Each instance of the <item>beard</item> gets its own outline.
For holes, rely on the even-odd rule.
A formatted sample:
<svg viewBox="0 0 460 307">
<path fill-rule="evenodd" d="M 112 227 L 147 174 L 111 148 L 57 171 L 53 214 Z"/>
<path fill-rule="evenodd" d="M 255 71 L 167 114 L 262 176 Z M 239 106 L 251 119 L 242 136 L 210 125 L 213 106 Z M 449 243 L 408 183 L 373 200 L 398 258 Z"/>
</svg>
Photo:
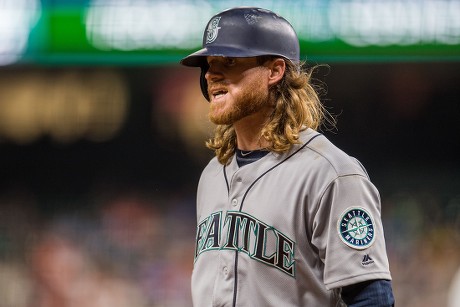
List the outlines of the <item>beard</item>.
<svg viewBox="0 0 460 307">
<path fill-rule="evenodd" d="M 232 97 L 228 97 L 231 101 L 228 100 L 223 103 L 211 103 L 209 113 L 209 118 L 214 124 L 221 125 L 230 125 L 245 117 L 253 114 L 261 110 L 265 106 L 267 105 L 269 96 L 267 89 L 262 86 L 258 78 L 255 78 L 254 80 L 245 86 Z"/>
</svg>

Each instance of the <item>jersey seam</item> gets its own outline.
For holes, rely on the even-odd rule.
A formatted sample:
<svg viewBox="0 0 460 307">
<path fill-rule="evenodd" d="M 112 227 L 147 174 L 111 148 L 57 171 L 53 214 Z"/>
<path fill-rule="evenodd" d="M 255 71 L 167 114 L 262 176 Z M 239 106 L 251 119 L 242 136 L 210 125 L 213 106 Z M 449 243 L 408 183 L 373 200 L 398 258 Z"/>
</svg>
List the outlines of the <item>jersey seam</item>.
<svg viewBox="0 0 460 307">
<path fill-rule="evenodd" d="M 339 175 L 335 177 L 326 185 L 324 189 L 320 194 L 320 196 L 316 204 L 315 203 L 314 214 L 315 217 L 318 212 L 320 207 L 321 202 L 322 202 L 324 197 L 326 193 L 330 188 L 334 182 L 341 178 L 350 177 L 354 176 L 366 178 L 366 177 L 361 174 L 357 174 L 353 173 L 351 174 L 349 174 Z"/>
<path fill-rule="evenodd" d="M 359 173 L 349 173 L 341 175 L 340 174 L 340 173 L 330 159 L 328 158 L 323 154 L 310 146 L 306 146 L 305 148 L 307 148 L 312 151 L 316 153 L 322 157 L 325 161 L 327 161 L 330 166 L 334 171 L 335 172 L 337 177 L 334 180 L 340 177 L 350 175 L 358 175 L 364 177 L 366 177 Z M 358 160 L 358 162 L 362 169 L 365 173 L 367 176 L 367 173 L 360 162 Z M 353 157 L 349 156 L 350 158 L 354 159 Z M 307 144 L 305 145 L 309 145 L 311 144 Z"/>
<path fill-rule="evenodd" d="M 314 215 L 315 213 L 315 216 L 319 209 L 320 205 L 321 202 L 325 194 L 332 184 L 333 183 L 340 178 L 342 178 L 350 176 L 356 176 L 365 178 L 369 178 L 359 173 L 350 173 L 339 175 L 339 172 L 332 162 L 324 155 L 315 149 L 310 146 L 304 146 L 304 148 L 306 148 L 316 153 L 322 157 L 330 166 L 334 171 L 336 175 L 335 177 L 331 179 L 329 183 L 328 182 L 324 189 L 321 194 L 320 192 L 320 197 L 318 201 L 315 205 Z M 309 141 L 306 145 L 310 145 Z M 365 171 L 366 175 L 368 174 Z"/>
</svg>

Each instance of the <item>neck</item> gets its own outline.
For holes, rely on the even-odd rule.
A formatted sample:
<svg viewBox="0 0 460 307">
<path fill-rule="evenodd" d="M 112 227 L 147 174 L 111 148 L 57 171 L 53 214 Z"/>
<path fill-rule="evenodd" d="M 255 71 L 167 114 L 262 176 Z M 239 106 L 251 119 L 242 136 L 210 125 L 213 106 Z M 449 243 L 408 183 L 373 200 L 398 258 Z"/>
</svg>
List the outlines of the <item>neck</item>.
<svg viewBox="0 0 460 307">
<path fill-rule="evenodd" d="M 237 138 L 237 145 L 238 149 L 248 151 L 260 149 L 268 147 L 268 142 L 261 136 L 261 132 L 267 120 L 267 116 L 262 116 L 260 112 L 255 114 L 251 115 L 244 118 L 235 123 L 234 122 L 234 126 Z"/>
</svg>

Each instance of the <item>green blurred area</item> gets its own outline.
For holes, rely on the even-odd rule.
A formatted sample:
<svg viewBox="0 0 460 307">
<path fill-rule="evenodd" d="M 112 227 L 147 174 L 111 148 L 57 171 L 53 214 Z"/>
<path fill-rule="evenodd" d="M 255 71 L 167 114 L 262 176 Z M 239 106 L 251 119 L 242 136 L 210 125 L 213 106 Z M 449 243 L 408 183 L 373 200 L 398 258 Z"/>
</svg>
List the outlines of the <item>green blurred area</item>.
<svg viewBox="0 0 460 307">
<path fill-rule="evenodd" d="M 110 1 L 81 1 L 43 1 L 39 11 L 40 17 L 30 34 L 28 47 L 20 62 L 46 64 L 65 64 L 160 65 L 177 63 L 181 57 L 200 47 L 201 34 L 209 17 L 232 4 L 224 1 L 159 1 L 126 3 Z M 451 5 L 449 1 L 438 1 L 438 8 L 430 14 L 426 11 L 432 9 L 431 1 L 422 1 L 420 12 L 406 12 L 414 7 L 414 1 L 405 2 L 397 1 L 384 2 L 348 1 L 288 1 L 284 7 L 273 1 L 250 1 L 250 3 L 279 11 L 291 21 L 299 35 L 302 57 L 311 61 L 333 62 L 438 61 L 460 61 L 460 27 L 450 20 L 460 13 L 460 6 Z M 180 30 L 183 36 L 178 36 L 177 43 L 162 43 L 153 39 L 152 35 L 162 35 L 154 31 L 161 31 L 163 19 L 156 20 L 160 16 L 169 14 L 173 24 L 165 27 L 165 31 L 169 31 L 173 34 Z M 399 10 L 390 21 L 378 16 L 378 10 L 387 6 L 387 11 L 394 8 Z M 343 16 L 333 12 L 333 8 L 337 3 L 350 10 Z M 136 10 L 130 7 L 137 4 L 144 14 L 152 13 L 151 19 L 141 14 L 136 21 Z M 93 31 L 108 31 L 107 36 L 92 38 Z M 183 10 L 192 10 L 185 16 L 195 23 L 184 19 L 184 14 L 176 11 L 177 4 Z M 206 16 L 198 16 L 194 14 L 204 3 Z M 134 44 L 137 38 L 144 40 L 138 49 Z M 126 10 L 126 19 L 120 18 L 120 11 Z M 99 47 L 98 39 L 108 46 L 104 49 Z M 362 9 L 364 13 L 360 14 L 355 9 Z M 90 13 L 94 17 L 88 20 Z M 418 19 L 427 18 L 426 22 Z M 186 29 L 181 29 L 182 23 Z M 110 31 L 106 27 L 113 27 Z"/>
</svg>

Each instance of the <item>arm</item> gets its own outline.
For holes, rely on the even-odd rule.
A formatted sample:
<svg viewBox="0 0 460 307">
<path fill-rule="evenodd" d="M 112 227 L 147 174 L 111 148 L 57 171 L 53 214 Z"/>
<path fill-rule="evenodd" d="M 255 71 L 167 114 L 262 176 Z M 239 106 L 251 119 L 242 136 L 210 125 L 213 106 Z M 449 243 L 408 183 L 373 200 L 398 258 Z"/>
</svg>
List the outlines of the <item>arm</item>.
<svg viewBox="0 0 460 307">
<path fill-rule="evenodd" d="M 381 279 L 377 280 L 371 280 L 348 286 L 342 288 L 341 296 L 344 302 L 350 307 L 387 307 L 394 306 L 395 302 L 390 281 Z"/>
</svg>

